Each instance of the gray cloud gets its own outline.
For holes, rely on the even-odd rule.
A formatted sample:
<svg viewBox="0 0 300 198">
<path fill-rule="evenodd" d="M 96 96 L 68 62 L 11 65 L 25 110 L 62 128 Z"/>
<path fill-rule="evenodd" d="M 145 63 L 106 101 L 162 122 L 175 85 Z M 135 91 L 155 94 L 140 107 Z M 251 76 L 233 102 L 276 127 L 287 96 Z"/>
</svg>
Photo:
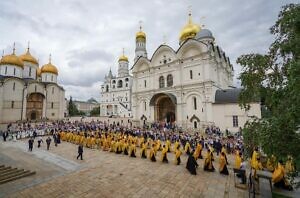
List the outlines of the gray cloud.
<svg viewBox="0 0 300 198">
<path fill-rule="evenodd" d="M 100 84 L 110 67 L 114 73 L 117 69 L 117 61 L 123 46 L 132 66 L 133 62 L 135 43 L 134 36 L 138 28 L 138 21 L 143 20 L 143 28 L 147 35 L 147 48 L 149 57 L 163 41 L 163 36 L 166 35 L 167 44 L 176 50 L 179 46 L 178 39 L 180 30 L 186 24 L 188 6 L 192 4 L 193 16 L 193 22 L 203 24 L 214 33 L 217 42 L 231 59 L 235 69 L 235 78 L 239 74 L 240 68 L 235 62 L 236 58 L 242 54 L 254 52 L 264 53 L 274 38 L 269 33 L 269 29 L 275 22 L 281 6 L 293 1 L 275 0 L 271 1 L 257 0 L 250 1 L 230 0 L 224 2 L 217 0 L 206 1 L 202 0 L 188 0 L 184 1 L 164 0 L 155 0 L 151 1 L 145 0 L 133 0 L 129 1 L 115 0 L 106 1 L 90 0 L 83 1 L 77 0 L 66 1 L 62 0 L 30 0 L 26 1 L 20 0 L 13 0 L 9 1 L 0 1 L 1 10 L 0 15 L 0 49 L 5 49 L 6 53 L 10 53 L 12 43 L 17 41 L 17 53 L 24 53 L 28 39 L 31 43 L 31 53 L 40 60 L 41 65 L 47 63 L 49 53 L 53 53 L 52 60 L 59 69 L 59 82 L 65 87 L 67 96 L 72 95 L 78 99 L 87 99 L 91 97 L 100 98 Z"/>
</svg>

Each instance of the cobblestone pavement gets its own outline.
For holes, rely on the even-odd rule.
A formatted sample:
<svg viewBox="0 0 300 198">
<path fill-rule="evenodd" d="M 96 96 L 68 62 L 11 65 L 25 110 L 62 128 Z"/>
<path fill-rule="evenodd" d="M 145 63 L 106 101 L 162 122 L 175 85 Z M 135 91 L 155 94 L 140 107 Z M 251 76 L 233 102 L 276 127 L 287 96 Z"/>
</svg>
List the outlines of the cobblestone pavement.
<svg viewBox="0 0 300 198">
<path fill-rule="evenodd" d="M 125 155 L 106 152 L 101 150 L 84 148 L 83 160 L 76 160 L 77 150 L 77 146 L 63 141 L 58 147 L 51 146 L 50 152 L 53 158 L 45 159 L 35 154 L 30 154 L 20 146 L 15 146 L 10 148 L 0 145 L 0 155 L 10 156 L 12 158 L 16 158 L 20 162 L 25 161 L 24 165 L 38 172 L 36 176 L 21 179 L 8 184 L 4 187 L 0 186 L 0 192 L 5 189 L 7 193 L 3 197 L 109 197 L 214 197 L 247 197 L 247 192 L 234 187 L 234 183 L 232 170 L 229 165 L 230 176 L 223 176 L 218 173 L 218 158 L 217 156 L 214 165 L 216 169 L 215 173 L 203 172 L 203 159 L 198 159 L 199 166 L 196 176 L 192 175 L 186 170 L 185 165 L 187 158 L 185 154 L 182 155 L 182 164 L 178 166 L 174 165 L 174 156 L 172 153 L 168 154 L 169 164 L 164 164 L 159 161 L 153 162 L 147 159 L 143 159 L 139 157 L 139 150 L 137 158 L 131 158 Z M 62 158 L 75 169 L 67 170 L 61 167 L 53 161 Z M 6 190 L 20 184 L 24 183 L 24 188 L 14 188 L 11 190 Z M 43 179 L 38 182 L 34 182 L 42 173 Z M 233 164 L 233 157 L 229 156 L 229 163 Z M 19 155 L 11 156 L 14 152 L 19 153 Z M 19 141 L 13 144 L 25 144 Z M 45 144 L 39 149 L 45 150 Z M 34 152 L 38 152 L 38 148 L 34 147 Z M 159 152 L 156 159 L 161 157 Z M 3 148 L 8 151 L 3 152 Z M 40 151 L 47 153 L 49 151 Z M 12 164 L 17 161 L 11 161 Z"/>
</svg>

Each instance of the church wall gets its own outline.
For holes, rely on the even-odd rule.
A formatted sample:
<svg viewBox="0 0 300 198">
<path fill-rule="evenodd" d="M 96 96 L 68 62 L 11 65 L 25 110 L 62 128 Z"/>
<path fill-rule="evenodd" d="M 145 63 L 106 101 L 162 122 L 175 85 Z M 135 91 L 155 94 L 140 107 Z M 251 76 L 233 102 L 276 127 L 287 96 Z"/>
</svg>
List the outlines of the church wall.
<svg viewBox="0 0 300 198">
<path fill-rule="evenodd" d="M 240 108 L 238 103 L 229 103 L 227 104 L 213 104 L 213 118 L 215 125 L 216 126 L 220 127 L 221 130 L 224 131 L 227 129 L 232 132 L 238 132 L 240 127 L 244 128 L 243 127 L 247 120 L 251 119 L 251 116 L 256 116 L 259 118 L 261 117 L 260 104 L 258 103 L 252 103 L 251 105 L 251 109 L 247 112 L 246 112 Z M 233 116 L 238 116 L 238 126 L 234 127 L 233 124 Z"/>
<path fill-rule="evenodd" d="M 61 96 L 61 89 L 55 84 L 51 84 L 47 86 L 46 91 L 46 117 L 50 119 L 58 119 L 60 116 L 61 111 L 62 113 L 61 106 L 64 101 L 62 101 Z"/>
<path fill-rule="evenodd" d="M 22 102 L 23 90 L 24 86 L 22 82 L 20 80 L 16 79 L 9 79 L 8 81 L 7 79 L 3 85 L 2 110 L 2 122 L 7 123 L 7 122 L 11 122 L 17 120 L 21 120 L 22 106 Z"/>
<path fill-rule="evenodd" d="M 23 73 L 23 69 L 21 67 L 10 65 L 1 65 L 0 68 L 0 75 L 7 76 L 12 76 L 20 78 L 22 78 Z"/>
<path fill-rule="evenodd" d="M 45 72 L 41 74 L 42 80 L 42 82 L 49 82 L 56 83 L 57 81 L 57 75 L 50 73 L 45 73 Z"/>
<path fill-rule="evenodd" d="M 29 62 L 24 62 L 23 78 L 29 78 L 36 79 L 36 76 L 37 66 Z M 30 67 L 31 69 L 31 74 L 30 71 Z"/>
</svg>

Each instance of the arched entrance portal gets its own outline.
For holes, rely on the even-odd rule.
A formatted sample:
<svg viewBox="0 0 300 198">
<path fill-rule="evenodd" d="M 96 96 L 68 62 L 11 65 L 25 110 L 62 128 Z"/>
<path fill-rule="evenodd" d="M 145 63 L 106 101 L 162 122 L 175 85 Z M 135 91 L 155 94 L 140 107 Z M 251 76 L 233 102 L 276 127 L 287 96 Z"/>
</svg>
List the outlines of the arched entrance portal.
<svg viewBox="0 0 300 198">
<path fill-rule="evenodd" d="M 28 96 L 27 100 L 26 111 L 26 116 L 28 120 L 34 120 L 41 119 L 42 117 L 43 106 L 43 102 L 44 96 L 42 94 L 38 93 L 32 93 Z"/>
<path fill-rule="evenodd" d="M 155 121 L 163 122 L 172 123 L 175 121 L 176 121 L 176 97 L 172 94 L 164 93 L 161 93 L 154 95 L 150 101 L 150 106 L 154 106 L 154 117 Z"/>
</svg>

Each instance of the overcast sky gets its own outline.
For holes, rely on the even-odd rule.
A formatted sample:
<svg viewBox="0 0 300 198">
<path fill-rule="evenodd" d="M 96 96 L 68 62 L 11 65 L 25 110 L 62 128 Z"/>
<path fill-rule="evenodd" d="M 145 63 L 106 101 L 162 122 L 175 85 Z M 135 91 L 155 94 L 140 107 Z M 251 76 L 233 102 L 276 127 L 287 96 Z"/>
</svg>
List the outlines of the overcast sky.
<svg viewBox="0 0 300 198">
<path fill-rule="evenodd" d="M 117 70 L 117 61 L 124 48 L 132 66 L 135 47 L 135 34 L 138 30 L 140 20 L 143 21 L 143 28 L 147 35 L 147 46 L 148 56 L 151 57 L 156 48 L 164 42 L 164 34 L 167 44 L 177 51 L 178 47 L 178 39 L 181 28 L 187 23 L 188 7 L 192 7 L 193 21 L 211 30 L 216 38 L 216 42 L 226 53 L 230 58 L 235 70 L 235 79 L 240 71 L 239 67 L 235 62 L 239 55 L 253 52 L 264 53 L 274 38 L 269 33 L 269 29 L 275 22 L 282 5 L 295 1 L 273 0 L 253 0 L 249 1 L 233 0 L 133 0 L 112 0 L 106 1 L 90 0 L 0 0 L 0 50 L 5 50 L 5 54 L 12 52 L 12 45 L 15 41 L 17 54 L 24 53 L 27 46 L 27 42 L 30 41 L 31 52 L 40 62 L 40 66 L 47 63 L 49 54 L 52 53 L 52 62 L 59 69 L 59 83 L 65 88 L 67 99 L 71 95 L 74 99 L 85 100 L 93 97 L 99 100 L 100 94 L 100 86 L 106 73 L 112 68 L 114 74 Z M 239 83 L 235 80 L 235 84 Z"/>
</svg>

